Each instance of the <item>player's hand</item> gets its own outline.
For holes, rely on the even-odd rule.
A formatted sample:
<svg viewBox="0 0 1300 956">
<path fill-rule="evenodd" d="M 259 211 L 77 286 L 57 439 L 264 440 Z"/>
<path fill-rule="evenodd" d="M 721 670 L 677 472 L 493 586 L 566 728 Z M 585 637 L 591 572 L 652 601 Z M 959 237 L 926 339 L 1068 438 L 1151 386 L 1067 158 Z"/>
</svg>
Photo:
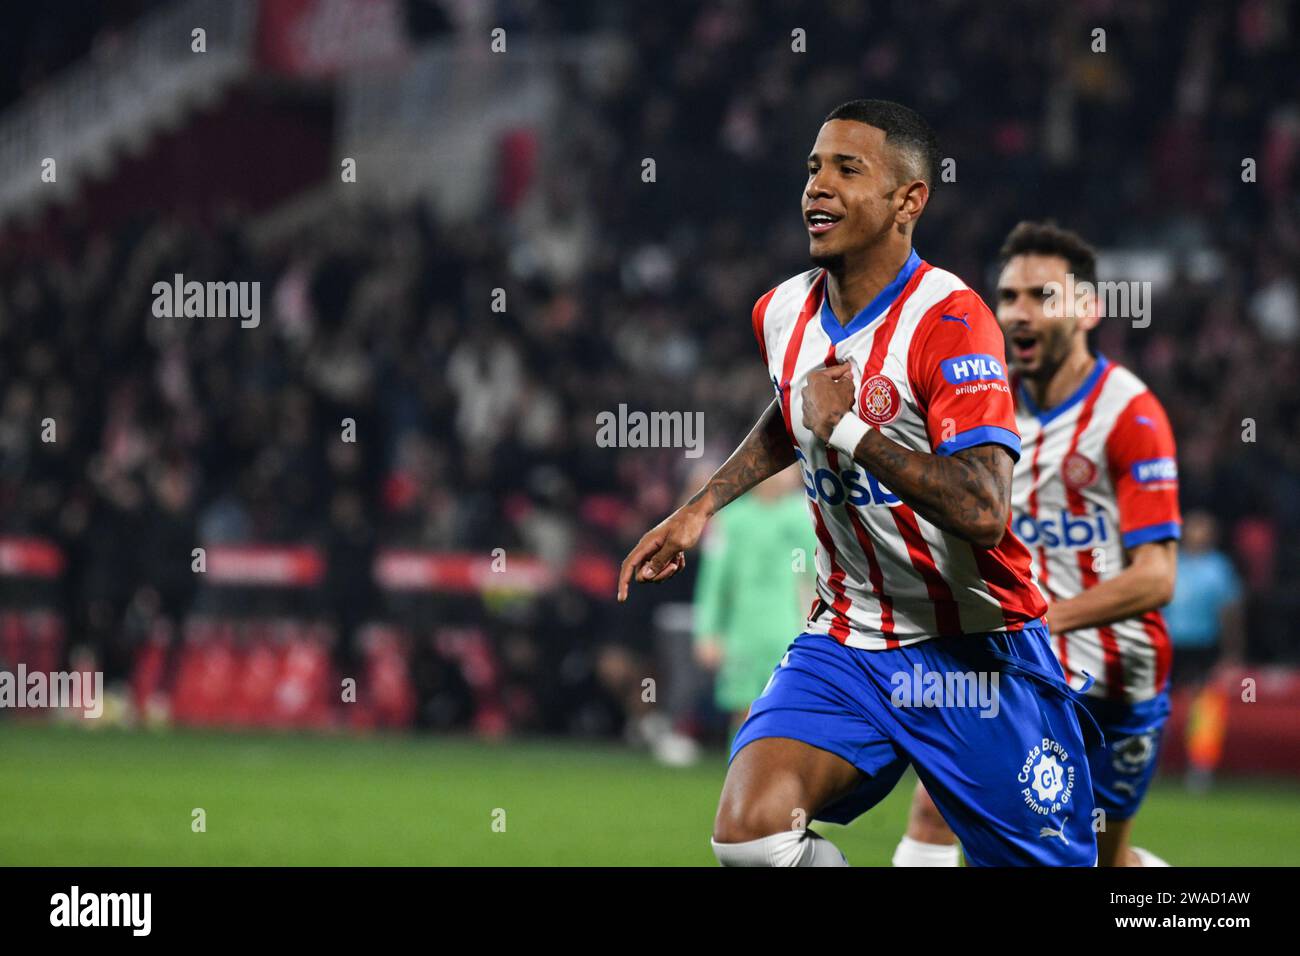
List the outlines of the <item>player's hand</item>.
<svg viewBox="0 0 1300 956">
<path fill-rule="evenodd" d="M 808 376 L 802 394 L 803 424 L 824 442 L 828 440 L 832 431 L 843 415 L 852 409 L 854 402 L 854 384 L 851 364 L 846 361 L 834 366 L 813 371 Z"/>
<path fill-rule="evenodd" d="M 685 567 L 686 560 L 684 552 L 697 544 L 707 521 L 707 514 L 686 504 L 644 535 L 623 561 L 618 582 L 617 598 L 619 602 L 625 601 L 629 583 L 634 579 L 651 583 L 666 581 Z"/>
</svg>

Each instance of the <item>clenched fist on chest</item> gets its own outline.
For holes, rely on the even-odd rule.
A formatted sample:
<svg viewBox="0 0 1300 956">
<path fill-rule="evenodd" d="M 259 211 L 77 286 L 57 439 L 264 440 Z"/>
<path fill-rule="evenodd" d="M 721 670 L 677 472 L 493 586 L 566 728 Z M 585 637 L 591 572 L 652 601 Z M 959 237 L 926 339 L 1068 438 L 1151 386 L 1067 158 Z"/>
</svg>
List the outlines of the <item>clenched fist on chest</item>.
<svg viewBox="0 0 1300 956">
<path fill-rule="evenodd" d="M 802 394 L 803 425 L 823 441 L 828 441 L 831 433 L 842 417 L 853 408 L 855 393 L 851 363 L 846 361 L 837 365 L 813 371 L 807 377 Z"/>
</svg>

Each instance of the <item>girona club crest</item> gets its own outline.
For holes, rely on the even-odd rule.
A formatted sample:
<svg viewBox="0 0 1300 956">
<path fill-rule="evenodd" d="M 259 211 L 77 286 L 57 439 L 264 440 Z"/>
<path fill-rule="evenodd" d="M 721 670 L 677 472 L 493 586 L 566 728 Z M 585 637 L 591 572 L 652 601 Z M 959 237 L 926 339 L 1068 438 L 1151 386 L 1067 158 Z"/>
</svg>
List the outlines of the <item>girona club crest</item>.
<svg viewBox="0 0 1300 956">
<path fill-rule="evenodd" d="M 878 374 L 864 382 L 859 395 L 859 414 L 868 423 L 878 427 L 893 421 L 897 416 L 901 407 L 901 398 L 897 388 L 893 381 L 884 375 Z"/>
<path fill-rule="evenodd" d="M 1097 469 L 1092 461 L 1076 451 L 1068 455 L 1062 463 L 1062 477 L 1067 487 L 1073 490 L 1081 489 L 1093 483 L 1097 477 Z"/>
</svg>

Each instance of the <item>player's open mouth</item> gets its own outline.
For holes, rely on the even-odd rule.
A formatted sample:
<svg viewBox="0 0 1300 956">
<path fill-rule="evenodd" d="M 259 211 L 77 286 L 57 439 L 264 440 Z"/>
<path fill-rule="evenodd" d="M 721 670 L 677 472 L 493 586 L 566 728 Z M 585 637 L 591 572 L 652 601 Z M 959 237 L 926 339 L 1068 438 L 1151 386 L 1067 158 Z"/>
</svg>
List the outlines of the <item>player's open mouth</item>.
<svg viewBox="0 0 1300 956">
<path fill-rule="evenodd" d="M 838 223 L 842 217 L 820 210 L 814 210 L 806 213 L 806 220 L 809 232 L 816 236 L 826 233 Z"/>
<path fill-rule="evenodd" d="M 1036 356 L 1038 344 L 1037 338 L 1032 336 L 1018 336 L 1011 336 L 1012 358 L 1021 363 L 1030 362 Z"/>
</svg>

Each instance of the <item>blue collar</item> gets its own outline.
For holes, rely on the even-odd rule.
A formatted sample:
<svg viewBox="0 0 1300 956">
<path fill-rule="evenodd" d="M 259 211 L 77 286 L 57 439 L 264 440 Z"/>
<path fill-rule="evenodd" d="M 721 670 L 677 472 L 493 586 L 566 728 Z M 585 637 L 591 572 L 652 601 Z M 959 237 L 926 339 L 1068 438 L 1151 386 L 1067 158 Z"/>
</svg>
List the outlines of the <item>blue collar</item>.
<svg viewBox="0 0 1300 956">
<path fill-rule="evenodd" d="M 867 327 L 884 313 L 906 286 L 922 261 L 914 249 L 895 278 L 885 287 L 846 325 L 841 325 L 830 306 L 828 290 L 824 285 L 820 316 L 822 327 L 832 343 L 837 344 L 846 338 Z"/>
<path fill-rule="evenodd" d="M 1045 426 L 1083 400 L 1092 392 L 1106 369 L 1110 364 L 1104 355 L 1097 353 L 1095 367 L 1087 377 L 1069 397 L 1053 408 L 1046 411 L 1041 411 L 1031 397 L 1023 382 L 1020 382 L 1019 390 L 1020 398 L 1030 413 L 1037 417 L 1041 427 Z"/>
</svg>

